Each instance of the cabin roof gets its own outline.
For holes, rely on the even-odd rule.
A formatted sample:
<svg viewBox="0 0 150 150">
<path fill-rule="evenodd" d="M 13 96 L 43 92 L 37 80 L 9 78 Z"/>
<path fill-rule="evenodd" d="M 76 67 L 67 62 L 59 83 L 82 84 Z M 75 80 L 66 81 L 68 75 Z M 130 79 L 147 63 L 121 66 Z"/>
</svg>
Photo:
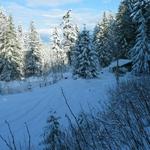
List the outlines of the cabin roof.
<svg viewBox="0 0 150 150">
<path fill-rule="evenodd" d="M 131 60 L 127 59 L 119 59 L 119 67 L 120 67 L 127 64 L 133 62 Z M 112 68 L 116 67 L 117 65 L 117 61 L 115 61 L 111 63 L 109 67 Z"/>
</svg>

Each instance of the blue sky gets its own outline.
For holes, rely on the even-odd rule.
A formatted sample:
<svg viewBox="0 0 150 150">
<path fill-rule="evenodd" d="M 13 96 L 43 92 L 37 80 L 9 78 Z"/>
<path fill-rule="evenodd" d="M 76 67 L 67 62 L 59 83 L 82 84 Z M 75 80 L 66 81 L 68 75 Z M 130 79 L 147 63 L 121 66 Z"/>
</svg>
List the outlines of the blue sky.
<svg viewBox="0 0 150 150">
<path fill-rule="evenodd" d="M 61 23 L 61 19 L 64 14 L 67 10 L 72 9 L 72 14 L 74 22 L 78 24 L 81 28 L 83 24 L 87 24 L 88 28 L 92 29 L 101 16 L 104 11 L 110 11 L 114 13 L 117 12 L 118 7 L 121 0 L 0 0 L 0 5 L 7 13 L 11 14 L 14 18 L 16 24 L 22 24 L 25 30 L 27 30 L 29 26 L 29 24 L 31 20 L 35 21 L 36 26 L 39 32 L 43 33 L 47 33 L 51 32 L 54 27 L 59 25 Z"/>
</svg>

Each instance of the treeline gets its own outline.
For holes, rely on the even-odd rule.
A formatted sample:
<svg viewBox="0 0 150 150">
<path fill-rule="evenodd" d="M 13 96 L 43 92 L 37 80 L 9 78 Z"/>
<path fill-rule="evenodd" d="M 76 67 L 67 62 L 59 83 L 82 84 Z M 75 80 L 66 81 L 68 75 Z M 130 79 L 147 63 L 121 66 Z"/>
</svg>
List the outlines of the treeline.
<svg viewBox="0 0 150 150">
<path fill-rule="evenodd" d="M 71 63 L 71 57 L 69 53 L 71 49 L 75 44 L 75 41 L 77 37 L 77 27 L 73 25 L 70 21 L 70 10 L 63 16 L 63 20 L 61 26 L 62 31 L 63 29 L 63 39 L 60 39 L 60 34 L 56 27 L 53 33 L 53 40 L 51 44 L 49 44 L 48 48 L 43 44 L 39 34 L 36 29 L 33 20 L 30 24 L 29 31 L 25 32 L 23 31 L 22 26 L 19 25 L 17 29 L 15 26 L 12 17 L 7 15 L 4 11 L 0 10 L 0 80 L 3 81 L 21 80 L 29 77 L 36 76 L 46 76 L 52 71 L 54 72 L 66 70 L 66 65 Z"/>
<path fill-rule="evenodd" d="M 0 25 L 1 23 L 0 30 L 0 80 L 5 81 L 17 80 L 22 79 L 25 77 L 27 77 L 37 74 L 35 75 L 39 75 L 42 71 L 42 54 L 40 50 L 41 50 L 42 46 L 39 35 L 36 30 L 33 22 L 31 23 L 29 32 L 25 37 L 23 34 L 22 28 L 23 27 L 19 26 L 17 32 L 16 30 L 11 16 L 6 16 L 1 10 L 0 15 Z"/>
<path fill-rule="evenodd" d="M 149 48 L 150 38 L 150 31 L 149 27 L 150 23 L 150 2 L 147 0 L 123 0 L 120 5 L 119 8 L 118 12 L 114 17 L 113 15 L 104 13 L 102 21 L 100 21 L 97 25 L 94 30 L 94 39 L 93 39 L 96 50 L 97 51 L 99 60 L 102 67 L 108 66 L 111 62 L 113 60 L 119 59 L 120 58 L 124 58 L 131 59 L 133 64 L 133 72 L 138 73 L 148 73 L 150 68 L 148 61 L 149 61 L 150 47 Z"/>
<path fill-rule="evenodd" d="M 98 22 L 94 29 L 93 33 L 91 33 L 87 30 L 85 25 L 81 32 L 75 23 L 74 25 L 70 9 L 62 18 L 59 28 L 63 31 L 59 32 L 58 28 L 55 28 L 53 34 L 53 40 L 49 47 L 50 54 L 46 54 L 50 61 L 45 61 L 44 53 L 45 49 L 39 35 L 34 26 L 33 22 L 31 23 L 29 31 L 25 34 L 23 32 L 21 26 L 19 26 L 17 32 L 16 30 L 11 17 L 7 17 L 4 12 L 0 11 L 0 80 L 7 81 L 16 80 L 32 76 L 48 75 L 51 69 L 55 71 L 63 71 L 69 68 L 73 68 L 73 75 L 78 77 L 87 78 L 92 78 L 98 76 L 98 71 L 100 67 L 102 68 L 107 66 L 113 61 L 122 58 L 132 59 L 132 72 L 135 74 L 145 74 L 150 73 L 150 28 L 149 30 L 150 22 L 150 4 L 149 0 L 123 0 L 119 7 L 118 13 L 114 15 L 104 12 L 102 20 Z"/>
</svg>

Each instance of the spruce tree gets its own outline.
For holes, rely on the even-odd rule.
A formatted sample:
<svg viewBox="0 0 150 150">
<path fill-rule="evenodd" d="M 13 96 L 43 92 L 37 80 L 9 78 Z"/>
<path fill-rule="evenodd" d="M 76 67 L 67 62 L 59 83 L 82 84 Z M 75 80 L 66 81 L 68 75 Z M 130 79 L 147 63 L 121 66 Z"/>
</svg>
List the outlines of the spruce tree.
<svg viewBox="0 0 150 150">
<path fill-rule="evenodd" d="M 61 128 L 60 125 L 59 120 L 60 118 L 56 116 L 55 111 L 54 114 L 50 115 L 47 121 L 47 125 L 44 132 L 42 144 L 44 145 L 44 150 L 62 150 L 64 149 L 64 145 L 63 142 L 64 144 L 62 137 L 63 134 L 60 128 Z"/>
<path fill-rule="evenodd" d="M 98 55 L 98 57 L 100 64 L 101 67 L 105 67 L 109 65 L 112 59 L 112 51 L 109 46 L 108 43 L 109 45 L 108 41 L 109 36 L 108 32 L 109 34 L 109 28 L 110 24 L 112 21 L 112 16 L 111 18 L 109 14 L 109 16 L 104 12 L 102 21 L 98 23 L 94 30 L 93 41 L 93 43 Z"/>
<path fill-rule="evenodd" d="M 11 15 L 7 20 L 6 25 L 6 29 L 4 31 L 3 36 L 4 40 L 3 43 L 3 47 L 1 47 L 0 60 L 0 80 L 7 81 L 15 80 L 20 79 L 21 79 L 23 75 L 22 72 L 22 57 L 21 48 L 19 42 L 17 38 L 17 36 L 14 25 L 12 19 Z"/>
<path fill-rule="evenodd" d="M 1 52 L 1 51 L 4 47 L 4 34 L 6 30 L 7 20 L 7 18 L 3 11 L 0 9 L 0 54 Z"/>
<path fill-rule="evenodd" d="M 5 42 L 4 44 L 5 38 L 5 36 L 4 35 L 6 31 L 7 19 L 7 18 L 3 11 L 0 9 L 0 57 L 2 60 L 2 51 L 4 48 Z M 0 67 L 1 69 L 3 65 L 1 64 L 3 63 L 0 63 Z"/>
<path fill-rule="evenodd" d="M 63 48 L 66 54 L 66 57 L 65 64 L 67 64 L 71 65 L 73 60 L 72 55 L 73 55 L 73 51 L 76 41 L 78 34 L 78 30 L 77 26 L 72 23 L 72 21 L 71 10 L 69 10 L 63 17 L 63 21 L 62 25 L 63 29 L 63 38 L 62 45 L 63 43 Z"/>
<path fill-rule="evenodd" d="M 30 27 L 30 29 L 28 37 L 28 50 L 26 56 L 26 75 L 27 77 L 34 76 L 40 76 L 42 73 L 42 56 L 41 51 L 42 47 L 40 41 L 40 37 L 36 30 L 34 26 L 34 24 L 35 23 L 31 22 Z"/>
<path fill-rule="evenodd" d="M 122 55 L 122 51 L 119 47 L 118 38 L 116 34 L 118 31 L 117 32 L 116 20 L 113 18 L 110 22 L 108 29 L 108 34 L 106 42 L 106 50 L 107 48 L 110 53 L 111 51 L 110 55 L 111 59 L 110 57 L 110 61 L 114 61 L 119 59 L 119 57 L 120 59 Z"/>
<path fill-rule="evenodd" d="M 60 37 L 58 31 L 57 27 L 56 29 L 55 27 L 53 34 L 53 38 L 52 49 L 53 53 L 52 51 L 53 55 L 53 58 L 55 62 L 53 63 L 55 63 L 55 67 L 56 67 L 58 71 L 62 71 L 63 65 L 64 67 L 64 62 L 65 56 L 64 52 L 62 48 Z"/>
<path fill-rule="evenodd" d="M 115 29 L 116 31 L 115 35 L 117 44 L 119 51 L 120 58 L 130 58 L 129 52 L 132 47 L 133 47 L 136 37 L 136 30 L 137 26 L 132 22 L 131 13 L 131 8 L 135 0 L 125 0 L 121 1 L 118 12 L 116 16 L 116 25 Z"/>
<path fill-rule="evenodd" d="M 89 30 L 88 32 L 84 26 L 84 29 L 79 35 L 76 45 L 74 53 L 75 57 L 74 71 L 74 75 L 77 75 L 79 77 L 86 78 L 84 79 L 90 78 L 94 78 L 98 76 L 98 72 L 97 68 L 98 64 L 97 58 L 97 54 L 95 50 L 92 45 L 92 43 L 90 37 Z"/>
<path fill-rule="evenodd" d="M 148 18 L 145 15 L 147 9 L 150 5 L 150 2 L 147 0 L 137 0 L 135 4 L 134 3 L 133 8 L 131 16 L 133 18 L 133 22 L 138 25 L 136 41 L 134 46 L 131 50 L 131 56 L 133 65 L 132 70 L 133 72 L 137 74 L 142 73 L 150 73 L 150 48 L 149 44 L 147 31 L 149 27 L 147 25 Z"/>
<path fill-rule="evenodd" d="M 17 35 L 18 39 L 20 42 L 21 48 L 22 46 L 22 51 L 25 51 L 25 46 L 24 35 L 23 30 L 21 25 L 19 25 L 17 31 Z"/>
<path fill-rule="evenodd" d="M 150 30 L 149 26 L 150 28 L 150 2 L 148 0 L 147 3 L 149 3 L 149 4 L 147 4 L 146 8 L 145 6 L 145 11 L 144 16 L 146 19 L 146 23 L 147 29 L 146 33 L 147 33 L 149 44 L 150 42 Z"/>
<path fill-rule="evenodd" d="M 22 64 L 23 62 L 22 66 L 23 64 L 22 68 L 22 72 L 24 77 L 25 75 L 25 58 L 27 49 L 25 47 L 24 35 L 23 30 L 21 25 L 19 25 L 18 28 L 17 33 L 17 37 L 20 44 L 21 50 L 20 54 L 21 52 L 22 54 L 21 53 Z"/>
</svg>

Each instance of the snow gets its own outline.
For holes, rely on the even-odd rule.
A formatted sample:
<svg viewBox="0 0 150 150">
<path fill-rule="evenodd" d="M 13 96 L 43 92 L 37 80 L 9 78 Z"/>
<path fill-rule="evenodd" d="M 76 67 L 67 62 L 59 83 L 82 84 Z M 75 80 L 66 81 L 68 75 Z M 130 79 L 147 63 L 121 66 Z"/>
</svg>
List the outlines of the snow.
<svg viewBox="0 0 150 150">
<path fill-rule="evenodd" d="M 14 133 L 16 138 L 17 144 L 20 142 L 24 142 L 25 137 L 27 141 L 27 134 L 24 123 L 26 122 L 28 124 L 31 135 L 31 140 L 36 150 L 39 149 L 39 143 L 42 139 L 40 135 L 43 133 L 43 129 L 46 125 L 46 121 L 48 117 L 50 111 L 56 111 L 61 118 L 61 123 L 65 126 L 67 126 L 67 119 L 65 118 L 65 114 L 69 115 L 72 118 L 68 109 L 62 96 L 61 88 L 63 89 L 66 96 L 69 104 L 75 114 L 79 113 L 82 107 L 85 111 L 89 111 L 89 104 L 91 108 L 93 105 L 101 110 L 105 109 L 104 105 L 107 101 L 107 90 L 111 87 L 115 86 L 116 82 L 114 75 L 108 72 L 108 70 L 104 70 L 98 79 L 85 80 L 81 79 L 73 80 L 70 74 L 68 74 L 68 78 L 61 81 L 48 87 L 34 89 L 29 92 L 11 95 L 0 95 L 0 134 L 7 138 L 8 136 L 8 130 L 6 125 L 3 121 L 8 120 Z M 0 150 L 7 150 L 7 149 L 0 139 Z"/>
<path fill-rule="evenodd" d="M 127 59 L 119 59 L 119 67 L 126 64 L 131 62 L 131 60 Z M 113 61 L 109 67 L 112 68 L 117 66 L 117 61 L 114 61 L 114 63 Z"/>
<path fill-rule="evenodd" d="M 40 87 L 40 86 L 44 86 L 44 85 L 46 81 L 47 86 L 48 85 L 54 84 L 52 83 L 54 82 L 51 74 L 46 78 L 42 77 L 31 77 L 27 79 L 20 81 L 19 82 L 15 80 L 15 81 L 8 82 L 0 81 L 0 93 L 4 95 L 9 94 L 14 94 L 18 93 L 27 92 L 31 90 L 32 89 L 36 89 Z M 56 80 L 60 80 L 59 78 Z"/>
</svg>

